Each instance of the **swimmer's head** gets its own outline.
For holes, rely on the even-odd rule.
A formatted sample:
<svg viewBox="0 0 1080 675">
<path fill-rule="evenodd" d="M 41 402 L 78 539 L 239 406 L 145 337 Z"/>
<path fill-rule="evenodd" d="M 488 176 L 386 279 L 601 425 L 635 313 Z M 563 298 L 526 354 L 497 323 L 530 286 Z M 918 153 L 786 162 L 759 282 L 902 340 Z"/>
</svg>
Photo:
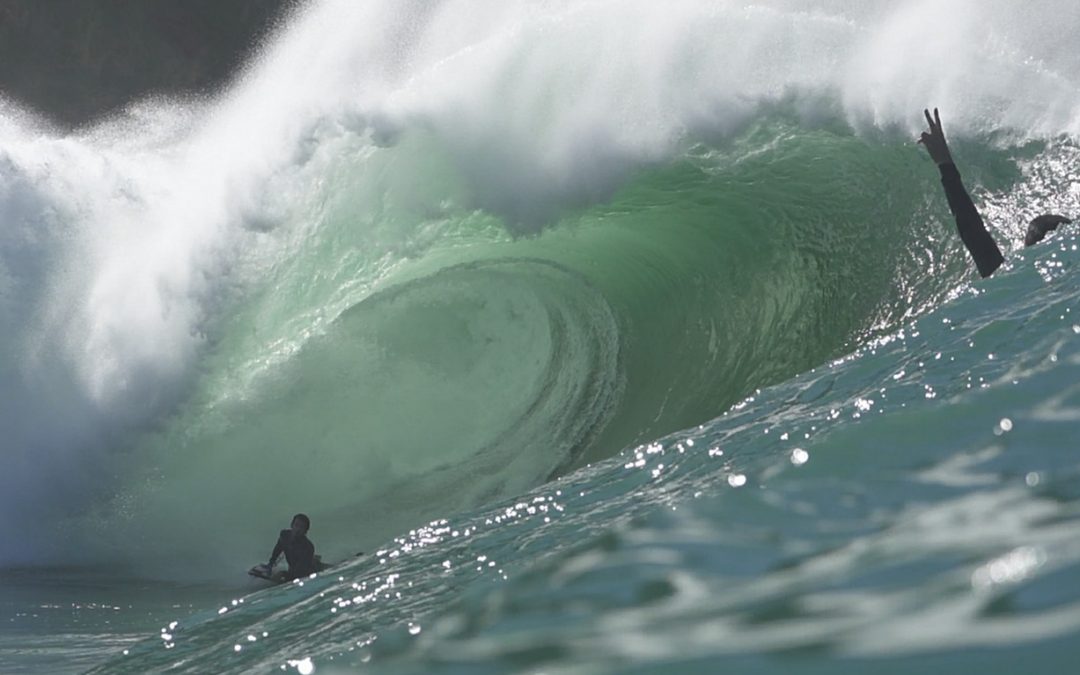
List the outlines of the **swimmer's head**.
<svg viewBox="0 0 1080 675">
<path fill-rule="evenodd" d="M 1063 216 L 1050 214 L 1045 214 L 1037 217 L 1030 222 L 1028 226 L 1024 241 L 1025 246 L 1031 246 L 1039 242 L 1045 237 L 1047 232 L 1054 230 L 1061 224 L 1067 224 L 1072 222 L 1070 219 Z"/>
<path fill-rule="evenodd" d="M 310 520 L 308 516 L 302 513 L 298 513 L 293 517 L 290 528 L 295 534 L 303 535 L 307 533 L 310 528 Z"/>
</svg>

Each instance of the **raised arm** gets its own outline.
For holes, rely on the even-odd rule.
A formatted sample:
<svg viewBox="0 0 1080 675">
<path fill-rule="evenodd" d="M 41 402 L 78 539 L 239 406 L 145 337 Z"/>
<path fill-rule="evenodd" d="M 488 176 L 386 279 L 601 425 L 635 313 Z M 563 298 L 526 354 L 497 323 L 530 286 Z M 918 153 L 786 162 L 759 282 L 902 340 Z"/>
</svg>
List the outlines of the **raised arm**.
<svg viewBox="0 0 1080 675">
<path fill-rule="evenodd" d="M 938 166 L 947 200 L 955 220 L 961 239 L 971 255 L 981 276 L 988 277 L 1003 263 L 1004 258 L 985 225 L 963 184 L 958 170 L 952 159 L 942 128 L 938 110 L 935 108 L 933 118 L 928 110 L 923 110 L 930 130 L 922 133 L 918 142 L 926 147 L 929 154 Z"/>
</svg>

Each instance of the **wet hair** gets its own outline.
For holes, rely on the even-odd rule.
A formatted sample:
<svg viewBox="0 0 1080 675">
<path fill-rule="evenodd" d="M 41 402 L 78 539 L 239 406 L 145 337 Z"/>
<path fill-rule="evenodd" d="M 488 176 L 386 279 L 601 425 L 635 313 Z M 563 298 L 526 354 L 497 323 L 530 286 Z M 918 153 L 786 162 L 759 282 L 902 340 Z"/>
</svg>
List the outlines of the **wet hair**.
<svg viewBox="0 0 1080 675">
<path fill-rule="evenodd" d="M 299 520 L 303 522 L 305 529 L 305 534 L 310 528 L 310 518 L 306 515 L 302 513 L 299 513 L 293 516 L 292 521 Z"/>
<path fill-rule="evenodd" d="M 1045 214 L 1037 217 L 1031 221 L 1028 226 L 1024 241 L 1025 246 L 1031 246 L 1039 242 L 1045 237 L 1047 232 L 1054 230 L 1061 224 L 1067 224 L 1072 222 L 1070 219 L 1063 216 L 1050 214 Z"/>
</svg>

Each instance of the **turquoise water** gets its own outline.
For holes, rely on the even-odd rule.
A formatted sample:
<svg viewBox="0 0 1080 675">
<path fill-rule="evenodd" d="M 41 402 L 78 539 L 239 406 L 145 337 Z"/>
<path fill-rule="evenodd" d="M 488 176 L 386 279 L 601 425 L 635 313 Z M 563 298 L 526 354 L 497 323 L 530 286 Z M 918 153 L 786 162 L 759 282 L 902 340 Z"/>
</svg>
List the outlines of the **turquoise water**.
<svg viewBox="0 0 1080 675">
<path fill-rule="evenodd" d="M 714 672 L 719 663 L 750 672 L 966 669 L 1062 668 L 1078 629 L 1077 462 L 1072 459 L 1079 338 L 1076 237 L 1068 229 L 1035 249 L 1018 249 L 1026 220 L 1042 212 L 1076 213 L 1077 54 L 1032 40 L 1080 26 L 1080 10 L 1064 3 L 1034 10 L 1008 1 L 946 10 L 953 33 L 911 35 L 926 5 L 690 2 L 661 10 L 648 3 L 381 3 L 321 2 L 296 15 L 230 89 L 211 101 L 146 101 L 119 118 L 73 134 L 56 133 L 10 105 L 0 111 L 0 419 L 5 427 L 2 534 L 0 603 L 11 618 L 0 647 L 6 670 L 131 672 L 372 671 L 392 672 Z M 929 161 L 913 142 L 926 103 L 940 104 L 965 178 L 1010 261 L 993 279 L 976 282 Z M 318 578 L 268 590 L 243 577 L 294 511 L 312 515 L 312 537 L 325 559 L 348 561 Z"/>
</svg>

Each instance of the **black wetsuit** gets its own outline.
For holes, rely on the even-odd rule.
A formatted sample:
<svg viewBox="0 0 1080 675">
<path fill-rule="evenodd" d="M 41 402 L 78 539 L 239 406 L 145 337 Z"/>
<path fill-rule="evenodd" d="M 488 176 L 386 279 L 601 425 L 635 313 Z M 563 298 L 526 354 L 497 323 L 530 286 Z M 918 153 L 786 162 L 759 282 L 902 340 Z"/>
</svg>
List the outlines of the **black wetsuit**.
<svg viewBox="0 0 1080 675">
<path fill-rule="evenodd" d="M 986 229 L 981 217 L 964 187 L 957 167 L 950 162 L 939 166 L 948 203 L 954 216 L 961 239 L 974 259 L 981 277 L 989 277 L 1003 263 L 1004 258 L 992 237 Z"/>
<path fill-rule="evenodd" d="M 314 544 L 304 535 L 294 535 L 291 529 L 285 529 L 280 532 L 278 541 L 273 550 L 270 561 L 271 568 L 283 552 L 289 567 L 287 578 L 292 579 L 307 576 L 317 571 L 316 566 Z"/>
</svg>

